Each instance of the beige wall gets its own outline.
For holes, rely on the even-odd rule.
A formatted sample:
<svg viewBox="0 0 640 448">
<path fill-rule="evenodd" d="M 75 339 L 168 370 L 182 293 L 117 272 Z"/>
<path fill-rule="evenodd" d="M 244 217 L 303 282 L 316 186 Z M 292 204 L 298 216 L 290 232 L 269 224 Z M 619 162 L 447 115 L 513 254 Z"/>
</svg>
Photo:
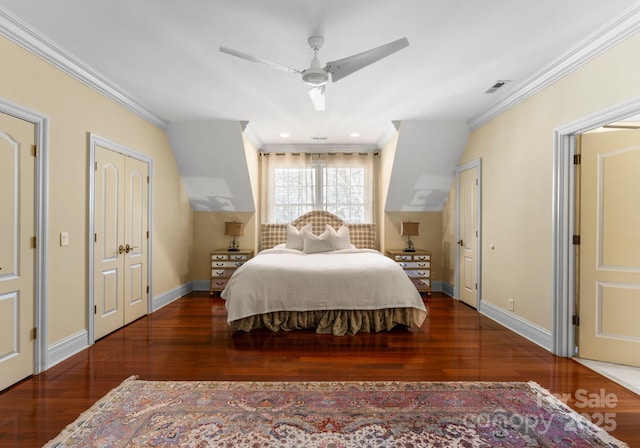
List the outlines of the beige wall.
<svg viewBox="0 0 640 448">
<path fill-rule="evenodd" d="M 456 235 L 455 207 L 456 195 L 456 186 L 454 181 L 450 189 L 442 214 L 442 241 L 441 245 L 442 255 L 442 281 L 451 287 L 452 290 L 455 285 L 455 267 L 457 246 Z"/>
<path fill-rule="evenodd" d="M 0 96 L 21 105 L 44 114 L 50 118 L 48 188 L 48 242 L 47 253 L 48 281 L 46 295 L 48 314 L 48 346 L 87 328 L 87 286 L 88 172 L 88 133 L 95 133 L 153 158 L 154 163 L 153 270 L 153 291 L 156 296 L 179 286 L 190 279 L 189 262 L 193 248 L 191 211 L 172 152 L 164 131 L 141 119 L 40 59 L 4 38 L 0 36 L 0 53 L 2 57 L 2 68 L 0 72 Z M 69 232 L 70 244 L 66 247 L 59 246 L 59 232 Z"/>
<path fill-rule="evenodd" d="M 546 329 L 551 329 L 552 309 L 551 286 L 552 238 L 551 232 L 552 207 L 553 129 L 628 99 L 640 95 L 640 35 L 635 35 L 472 133 L 460 163 L 482 158 L 482 217 L 483 240 L 482 245 L 482 299 L 506 310 L 509 296 L 515 299 L 515 313 L 523 319 Z M 452 209 L 448 207 L 442 221 L 451 222 Z M 494 244 L 494 251 L 488 248 Z"/>
<path fill-rule="evenodd" d="M 384 236 L 386 233 L 385 226 L 386 228 L 385 206 L 389 187 L 398 140 L 398 133 L 380 150 L 377 167 L 378 171 L 377 183 L 378 197 L 376 220 L 376 230 L 379 250 L 383 252 L 387 249 L 386 242 Z"/>
</svg>

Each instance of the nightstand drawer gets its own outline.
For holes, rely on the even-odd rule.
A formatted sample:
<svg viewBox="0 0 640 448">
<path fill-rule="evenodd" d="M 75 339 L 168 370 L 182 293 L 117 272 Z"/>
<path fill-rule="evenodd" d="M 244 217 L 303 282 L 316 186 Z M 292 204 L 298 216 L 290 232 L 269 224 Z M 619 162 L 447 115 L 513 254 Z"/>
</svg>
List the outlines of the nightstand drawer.
<svg viewBox="0 0 640 448">
<path fill-rule="evenodd" d="M 406 274 L 411 278 L 429 278 L 430 276 L 430 270 L 405 270 Z"/>
<path fill-rule="evenodd" d="M 216 291 L 221 291 L 225 288 L 227 284 L 229 279 L 227 278 L 215 278 L 211 280 L 211 290 Z"/>
<path fill-rule="evenodd" d="M 233 269 L 212 269 L 211 275 L 212 279 L 215 278 L 229 278 L 236 271 Z"/>
<path fill-rule="evenodd" d="M 211 257 L 212 260 L 228 260 L 229 258 L 230 257 L 226 254 L 212 254 Z"/>
<path fill-rule="evenodd" d="M 430 283 L 430 279 L 411 279 L 414 285 L 419 291 L 422 290 L 430 290 L 431 286 Z"/>
<path fill-rule="evenodd" d="M 244 261 L 212 261 L 211 265 L 213 269 L 231 268 L 235 268 L 239 267 L 244 264 Z"/>
<path fill-rule="evenodd" d="M 230 261 L 231 260 L 236 261 L 240 260 L 245 261 L 249 258 L 247 254 L 233 254 L 229 256 Z"/>
<path fill-rule="evenodd" d="M 394 261 L 411 261 L 413 257 L 412 255 L 395 255 L 394 259 L 396 260 Z"/>
<path fill-rule="evenodd" d="M 423 262 L 399 262 L 398 264 L 402 267 L 406 269 L 429 269 L 430 267 L 430 262 L 426 262 L 422 261 Z"/>
</svg>

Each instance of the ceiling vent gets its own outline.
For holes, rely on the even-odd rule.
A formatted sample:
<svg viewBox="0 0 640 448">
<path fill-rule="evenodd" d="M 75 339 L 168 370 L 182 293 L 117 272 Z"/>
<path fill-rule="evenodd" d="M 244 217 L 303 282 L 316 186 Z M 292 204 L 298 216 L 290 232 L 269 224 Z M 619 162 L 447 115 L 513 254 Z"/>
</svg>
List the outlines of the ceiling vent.
<svg viewBox="0 0 640 448">
<path fill-rule="evenodd" d="M 323 141 L 328 139 L 327 135 L 322 137 L 314 136 L 313 135 L 312 140 L 317 141 Z"/>
<path fill-rule="evenodd" d="M 503 87 L 508 83 L 511 82 L 508 80 L 498 80 L 488 89 L 483 93 L 490 94 L 491 94 L 495 92 Z"/>
</svg>

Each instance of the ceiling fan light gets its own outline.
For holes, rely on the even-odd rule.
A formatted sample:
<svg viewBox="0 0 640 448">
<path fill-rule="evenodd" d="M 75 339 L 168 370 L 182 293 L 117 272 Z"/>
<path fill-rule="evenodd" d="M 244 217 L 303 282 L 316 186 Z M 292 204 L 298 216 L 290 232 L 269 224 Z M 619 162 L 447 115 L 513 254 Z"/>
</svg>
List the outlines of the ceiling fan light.
<svg viewBox="0 0 640 448">
<path fill-rule="evenodd" d="M 307 84 L 316 87 L 321 86 L 327 83 L 328 79 L 328 73 L 321 69 L 317 69 L 311 68 L 303 71 L 302 76 L 303 81 Z"/>
</svg>

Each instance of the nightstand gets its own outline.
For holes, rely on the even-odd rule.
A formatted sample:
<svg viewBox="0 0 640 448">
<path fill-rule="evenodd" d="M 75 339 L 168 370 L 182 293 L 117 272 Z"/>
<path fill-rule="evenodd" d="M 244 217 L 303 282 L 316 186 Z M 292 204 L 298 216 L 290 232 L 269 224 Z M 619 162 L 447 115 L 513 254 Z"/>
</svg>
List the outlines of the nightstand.
<svg viewBox="0 0 640 448">
<path fill-rule="evenodd" d="M 210 252 L 211 262 L 211 273 L 210 294 L 219 293 L 223 291 L 226 286 L 229 279 L 238 267 L 242 266 L 245 262 L 252 258 L 254 253 L 253 250 L 246 250 L 230 251 L 226 250 L 218 250 Z"/>
<path fill-rule="evenodd" d="M 429 294 L 431 290 L 431 252 L 417 249 L 413 252 L 406 252 L 400 249 L 387 250 L 387 256 L 394 260 L 403 268 L 405 272 L 412 281 L 417 290 L 421 293 L 425 293 Z"/>
</svg>

